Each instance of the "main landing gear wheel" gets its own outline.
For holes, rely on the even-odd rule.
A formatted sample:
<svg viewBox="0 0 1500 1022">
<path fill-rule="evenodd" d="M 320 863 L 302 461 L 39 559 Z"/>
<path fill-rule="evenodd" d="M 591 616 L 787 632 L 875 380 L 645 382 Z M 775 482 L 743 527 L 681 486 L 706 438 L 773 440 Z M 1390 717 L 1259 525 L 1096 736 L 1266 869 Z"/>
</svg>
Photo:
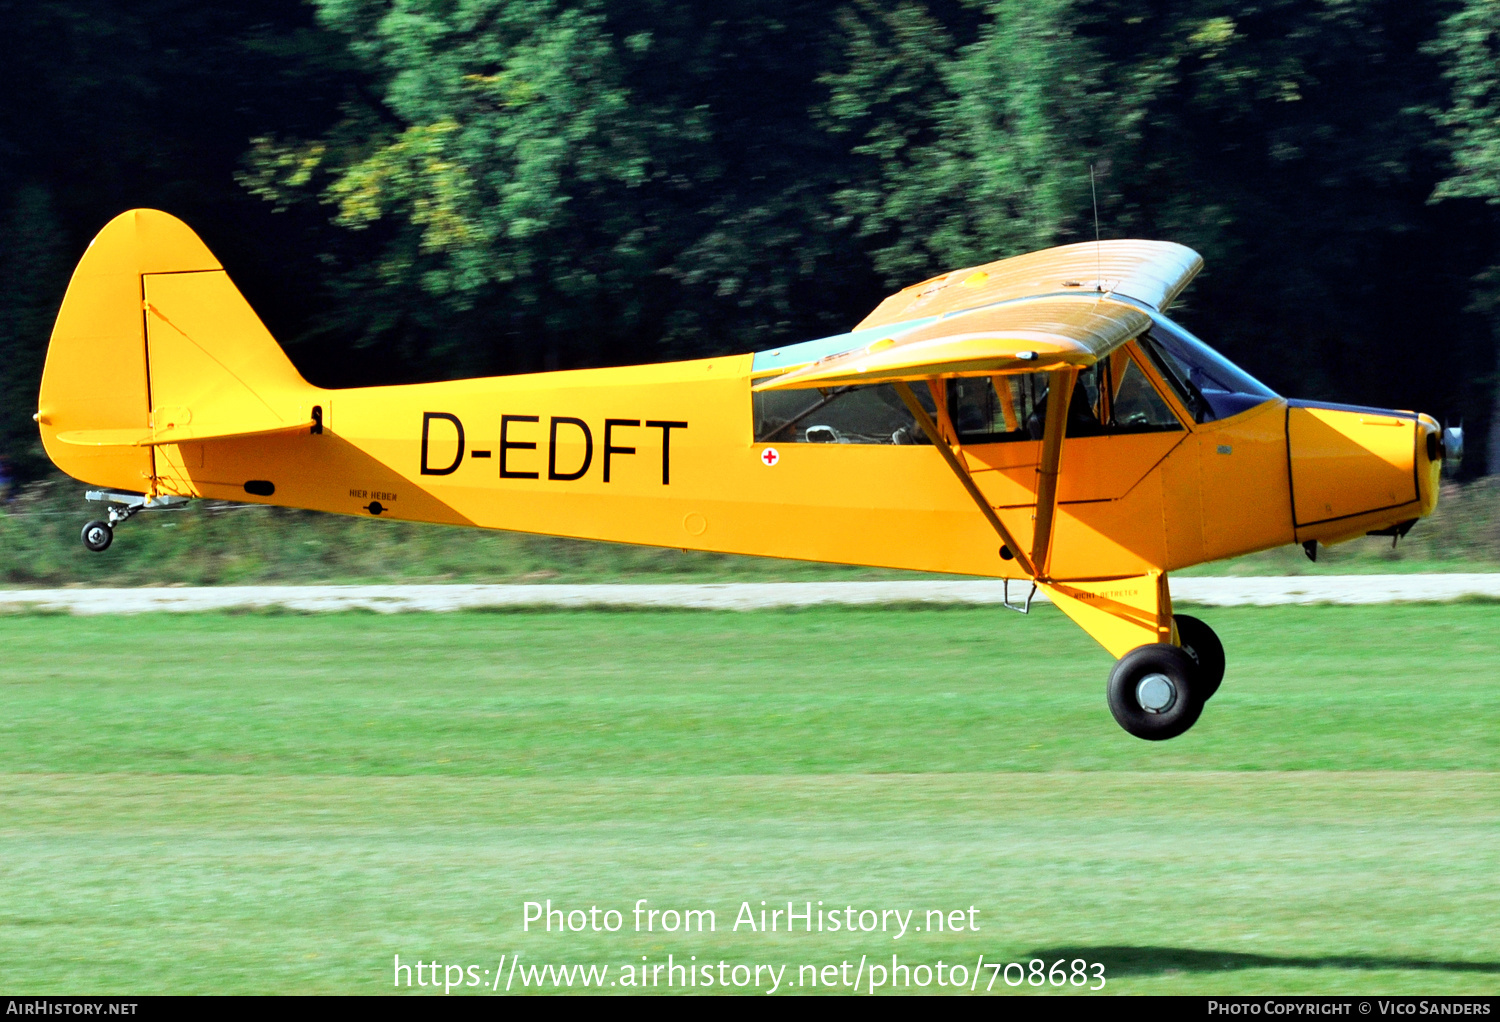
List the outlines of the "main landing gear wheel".
<svg viewBox="0 0 1500 1022">
<path fill-rule="evenodd" d="M 1212 628 L 1199 619 L 1185 615 L 1174 615 L 1181 648 L 1197 663 L 1199 689 L 1202 700 L 1206 702 L 1219 688 L 1225 672 L 1226 660 L 1223 645 Z"/>
<path fill-rule="evenodd" d="M 1190 729 L 1202 712 L 1203 703 L 1197 665 L 1190 656 L 1179 647 L 1168 644 L 1151 644 L 1134 649 L 1119 660 L 1110 675 L 1107 692 L 1110 709 L 1117 722 L 1129 733 L 1139 738 L 1153 741 L 1174 738 Z"/>
<path fill-rule="evenodd" d="M 84 527 L 81 534 L 83 543 L 91 552 L 103 552 L 111 545 L 113 537 L 113 530 L 108 522 L 97 520 L 88 522 Z"/>
</svg>

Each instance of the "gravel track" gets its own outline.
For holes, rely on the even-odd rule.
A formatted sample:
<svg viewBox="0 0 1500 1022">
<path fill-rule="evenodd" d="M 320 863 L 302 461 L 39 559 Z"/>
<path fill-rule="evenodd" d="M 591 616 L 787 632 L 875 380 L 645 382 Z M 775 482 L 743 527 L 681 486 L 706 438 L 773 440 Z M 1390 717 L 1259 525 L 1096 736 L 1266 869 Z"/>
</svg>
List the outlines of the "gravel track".
<svg viewBox="0 0 1500 1022">
<path fill-rule="evenodd" d="M 594 606 L 747 610 L 793 606 L 910 603 L 996 605 L 1004 599 L 1004 584 L 988 580 L 923 581 L 687 584 L 254 586 L 0 590 L 0 610 L 69 612 L 78 615 L 214 611 L 241 608 L 282 608 L 303 612 L 365 610 L 381 612 L 439 612 L 502 607 L 585 607 Z M 1177 602 L 1221 606 L 1333 603 L 1441 602 L 1475 597 L 1500 599 L 1500 573 L 1464 574 L 1252 577 L 1191 577 L 1171 580 L 1172 593 Z M 1014 582 L 1010 588 L 1012 602 L 1025 597 L 1028 586 Z"/>
</svg>

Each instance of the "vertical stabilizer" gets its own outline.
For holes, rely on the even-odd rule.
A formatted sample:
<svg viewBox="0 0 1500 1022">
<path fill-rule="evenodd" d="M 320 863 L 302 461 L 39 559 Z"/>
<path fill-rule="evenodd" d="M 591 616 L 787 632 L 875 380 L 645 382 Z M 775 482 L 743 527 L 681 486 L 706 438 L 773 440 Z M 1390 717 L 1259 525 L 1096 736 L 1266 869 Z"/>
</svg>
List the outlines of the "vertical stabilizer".
<svg viewBox="0 0 1500 1022">
<path fill-rule="evenodd" d="M 123 490 L 155 492 L 159 478 L 155 445 L 210 436 L 273 430 L 306 421 L 312 388 L 304 382 L 207 247 L 186 224 L 164 212 L 132 209 L 112 220 L 91 243 L 70 281 L 48 348 L 37 417 L 48 456 L 64 471 L 87 482 Z"/>
</svg>

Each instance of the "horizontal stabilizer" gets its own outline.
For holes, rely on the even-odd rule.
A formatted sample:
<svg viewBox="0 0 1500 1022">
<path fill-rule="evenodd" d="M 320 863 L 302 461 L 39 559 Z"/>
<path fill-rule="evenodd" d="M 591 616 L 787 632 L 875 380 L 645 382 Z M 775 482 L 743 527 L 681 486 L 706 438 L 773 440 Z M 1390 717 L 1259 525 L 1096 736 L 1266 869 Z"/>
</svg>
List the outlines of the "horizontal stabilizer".
<svg viewBox="0 0 1500 1022">
<path fill-rule="evenodd" d="M 1150 317 L 1137 306 L 1105 297 L 1080 294 L 1019 300 L 945 315 L 937 320 L 893 325 L 891 332 L 861 346 L 827 356 L 817 362 L 761 382 L 755 390 L 795 389 L 922 379 L 945 375 L 982 375 L 1049 370 L 1069 366 L 1086 367 L 1150 327 Z"/>
<path fill-rule="evenodd" d="M 190 424 L 182 427 L 168 427 L 155 431 L 138 428 L 79 430 L 67 431 L 56 434 L 56 439 L 64 444 L 87 447 L 144 447 L 296 432 L 305 432 L 315 427 L 315 420 L 310 419 L 306 422 L 289 425 L 226 430 L 222 426 L 207 430 L 195 430 Z"/>
</svg>

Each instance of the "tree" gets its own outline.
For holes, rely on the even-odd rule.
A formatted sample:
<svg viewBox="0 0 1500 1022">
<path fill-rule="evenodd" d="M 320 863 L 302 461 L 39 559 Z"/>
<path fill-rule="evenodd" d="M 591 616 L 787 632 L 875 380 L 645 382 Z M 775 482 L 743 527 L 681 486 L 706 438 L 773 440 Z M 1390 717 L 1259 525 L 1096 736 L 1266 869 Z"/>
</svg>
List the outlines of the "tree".
<svg viewBox="0 0 1500 1022">
<path fill-rule="evenodd" d="M 825 290 L 841 291 L 838 274 L 853 265 L 862 285 L 871 280 L 850 242 L 838 235 L 824 183 L 839 158 L 807 113 L 817 86 L 820 5 L 734 1 L 708 10 L 694 4 L 607 5 L 603 0 L 318 0 L 320 24 L 343 35 L 370 77 L 370 101 L 350 104 L 336 130 L 312 139 L 269 137 L 258 140 L 241 180 L 256 194 L 285 205 L 314 196 L 334 210 L 334 222 L 353 230 L 385 229 L 379 260 L 343 281 L 350 292 L 400 292 L 410 307 L 428 309 L 429 354 L 454 374 L 606 363 L 733 350 L 798 338 L 828 322 L 810 285 L 824 270 Z M 384 325 L 375 323 L 365 336 L 377 344 Z"/>
<path fill-rule="evenodd" d="M 322 226 L 319 218 L 272 217 L 268 208 L 239 189 L 232 176 L 249 136 L 273 123 L 288 130 L 324 127 L 330 118 L 328 64 L 309 58 L 321 45 L 299 0 L 261 0 L 233 5 L 207 5 L 188 0 L 0 0 L 0 186 L 0 282 L 5 288 L 0 324 L 0 451 L 27 475 L 46 470 L 32 418 L 46 343 L 73 264 L 105 221 L 131 206 L 155 206 L 181 215 L 203 234 L 277 333 L 293 333 L 317 288 L 308 286 L 321 247 L 297 236 Z"/>
<path fill-rule="evenodd" d="M 889 9 L 873 0 L 863 0 L 843 16 L 847 63 L 824 78 L 830 89 L 829 122 L 833 131 L 854 135 L 853 153 L 867 157 L 873 169 L 839 195 L 842 203 L 874 245 L 875 261 L 891 285 L 910 283 L 943 268 L 988 261 L 1092 234 L 1090 166 L 1108 165 L 1129 152 L 1139 104 L 1121 101 L 1113 75 L 1092 41 L 1080 33 L 1083 11 L 1073 0 L 990 4 L 974 40 L 960 46 L 933 14 L 911 2 Z"/>
<path fill-rule="evenodd" d="M 1436 112 L 1436 122 L 1448 131 L 1441 140 L 1452 158 L 1452 171 L 1433 192 L 1433 201 L 1479 199 L 1492 207 L 1500 205 L 1500 62 L 1500 8 L 1484 0 L 1469 0 L 1442 22 L 1441 32 L 1427 49 L 1443 61 L 1443 76 L 1451 86 L 1450 101 Z M 1490 317 L 1495 345 L 1494 369 L 1486 382 L 1494 395 L 1487 438 L 1488 473 L 1500 475 L 1500 265 L 1493 264 L 1476 278 L 1477 288 L 1472 308 Z"/>
<path fill-rule="evenodd" d="M 1424 44 L 1436 34 L 1432 6 L 1385 0 L 1125 3 L 1118 0 L 1054 0 L 1026 5 L 1000 0 L 974 6 L 981 19 L 972 31 L 914 0 L 892 9 L 869 0 L 846 17 L 843 66 L 829 75 L 833 129 L 850 133 L 863 160 L 842 199 L 893 286 L 959 266 L 1093 235 L 1088 165 L 1097 167 L 1102 234 L 1183 241 L 1205 255 L 1206 269 L 1174 314 L 1276 389 L 1294 396 L 1422 409 L 1472 421 L 1487 416 L 1493 347 L 1484 321 L 1468 311 L 1472 274 L 1484 265 L 1493 231 L 1474 231 L 1470 212 L 1432 207 L 1427 200 L 1446 168 L 1427 109 L 1446 95 L 1439 62 Z"/>
<path fill-rule="evenodd" d="M 209 6 L 190 0 L 0 0 L 0 261 L 11 299 L 0 319 L 1 436 L 8 457 L 34 441 L 29 419 L 46 328 L 69 266 L 108 217 L 135 205 L 181 214 L 203 235 L 309 379 L 337 386 L 646 361 L 766 348 L 847 329 L 889 290 L 967 264 L 1093 236 L 1092 164 L 1103 236 L 1169 237 L 1199 249 L 1208 265 L 1175 314 L 1272 386 L 1292 395 L 1418 408 L 1468 420 L 1474 440 L 1495 417 L 1499 277 L 1494 206 L 1500 177 L 1493 5 L 1479 0 L 1150 0 L 851 0 L 843 7 L 804 0 L 280 0 Z"/>
<path fill-rule="evenodd" d="M 11 459 L 13 469 L 25 478 L 39 474 L 47 464 L 33 419 L 45 345 L 57 307 L 56 297 L 65 286 L 70 268 L 50 192 L 44 187 L 29 184 L 11 191 L 9 207 L 0 218 L 0 294 L 7 296 L 0 309 L 0 450 Z"/>
</svg>

